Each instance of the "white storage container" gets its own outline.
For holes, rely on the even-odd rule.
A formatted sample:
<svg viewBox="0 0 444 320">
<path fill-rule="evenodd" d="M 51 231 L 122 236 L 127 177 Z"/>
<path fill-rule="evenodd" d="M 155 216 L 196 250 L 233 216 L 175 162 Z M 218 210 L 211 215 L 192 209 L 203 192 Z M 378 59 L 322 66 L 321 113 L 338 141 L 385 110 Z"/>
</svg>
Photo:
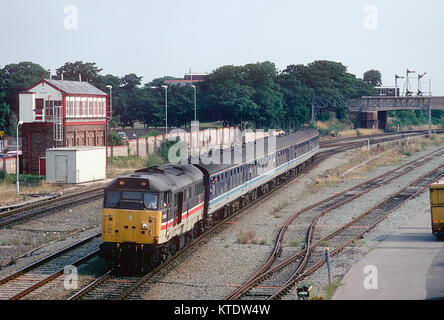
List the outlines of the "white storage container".
<svg viewBox="0 0 444 320">
<path fill-rule="evenodd" d="M 71 147 L 51 148 L 46 150 L 46 179 L 48 182 L 63 183 L 68 183 L 73 184 L 101 180 L 106 178 L 106 154 L 105 147 L 83 146 Z"/>
</svg>

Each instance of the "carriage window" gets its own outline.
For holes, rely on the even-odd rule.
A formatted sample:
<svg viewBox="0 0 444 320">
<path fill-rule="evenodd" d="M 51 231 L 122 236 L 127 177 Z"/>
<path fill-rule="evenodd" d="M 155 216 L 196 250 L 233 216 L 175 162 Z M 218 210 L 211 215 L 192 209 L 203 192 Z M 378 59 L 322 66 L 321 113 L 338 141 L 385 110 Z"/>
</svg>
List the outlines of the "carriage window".
<svg viewBox="0 0 444 320">
<path fill-rule="evenodd" d="M 227 190 L 231 189 L 231 171 L 228 172 L 227 185 L 228 189 Z"/>
<path fill-rule="evenodd" d="M 209 190 L 211 199 L 217 194 L 217 184 L 218 180 L 217 177 L 214 177 L 210 179 L 210 186 Z"/>
</svg>

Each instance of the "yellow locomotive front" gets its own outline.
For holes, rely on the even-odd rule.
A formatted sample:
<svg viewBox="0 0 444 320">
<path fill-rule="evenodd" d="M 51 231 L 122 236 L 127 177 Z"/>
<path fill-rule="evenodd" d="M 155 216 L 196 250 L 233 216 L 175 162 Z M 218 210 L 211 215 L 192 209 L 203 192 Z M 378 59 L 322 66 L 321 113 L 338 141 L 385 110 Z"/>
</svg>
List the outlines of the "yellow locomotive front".
<svg viewBox="0 0 444 320">
<path fill-rule="evenodd" d="M 104 199 L 102 213 L 102 242 L 100 255 L 111 265 L 120 265 L 126 262 L 130 262 L 131 266 L 140 269 L 147 263 L 156 252 L 161 229 L 162 212 L 164 197 L 164 193 L 157 190 L 152 190 L 149 179 L 144 178 L 140 176 L 128 176 L 120 178 L 117 178 L 105 188 Z"/>
<path fill-rule="evenodd" d="M 135 191 L 113 191 L 106 192 L 105 201 L 102 216 L 102 238 L 104 242 L 123 243 L 128 242 L 140 244 L 154 244 L 158 239 L 160 232 L 161 211 L 158 210 L 159 206 L 158 201 L 159 195 L 155 193 Z"/>
<path fill-rule="evenodd" d="M 117 178 L 105 187 L 102 214 L 102 238 L 103 242 L 100 246 L 100 256 L 106 260 L 108 264 L 114 267 L 123 266 L 131 271 L 143 271 L 164 261 L 176 251 L 191 241 L 201 226 L 200 222 L 203 215 L 203 201 L 204 193 L 202 172 L 191 164 L 181 165 L 164 164 L 166 165 L 138 170 L 134 173 Z"/>
</svg>

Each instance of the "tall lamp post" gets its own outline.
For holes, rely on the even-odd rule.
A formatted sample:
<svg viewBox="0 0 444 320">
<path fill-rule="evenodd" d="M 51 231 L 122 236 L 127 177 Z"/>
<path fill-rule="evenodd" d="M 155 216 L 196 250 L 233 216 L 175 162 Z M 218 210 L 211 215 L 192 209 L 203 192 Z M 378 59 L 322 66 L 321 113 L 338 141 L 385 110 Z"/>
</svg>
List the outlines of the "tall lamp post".
<svg viewBox="0 0 444 320">
<path fill-rule="evenodd" d="M 107 85 L 106 88 L 108 88 L 110 91 L 110 109 L 111 107 L 110 113 L 111 115 L 112 107 L 112 85 Z"/>
<path fill-rule="evenodd" d="M 168 87 L 169 86 L 165 85 L 160 86 L 165 89 L 165 127 L 166 135 L 168 132 L 168 128 L 167 111 L 168 107 L 167 102 L 167 91 Z M 154 86 L 150 86 L 151 89 L 156 89 L 160 87 Z"/>
<path fill-rule="evenodd" d="M 19 143 L 18 145 L 19 138 L 18 140 L 19 132 L 19 125 L 20 127 L 23 123 L 23 121 L 19 121 L 17 124 L 16 139 L 16 195 L 19 195 L 19 153 L 18 149 Z"/>
<path fill-rule="evenodd" d="M 108 116 L 106 110 L 105 111 L 106 122 L 105 139 L 105 147 L 106 163 L 106 167 L 108 163 L 108 149 L 107 151 L 108 143 Z M 112 85 L 106 85 L 106 89 L 107 87 L 110 91 L 110 117 L 112 117 Z"/>
<path fill-rule="evenodd" d="M 168 107 L 167 102 L 167 91 L 168 87 L 169 86 L 165 85 L 160 86 L 165 89 L 165 126 L 166 134 L 168 134 L 168 122 L 167 111 Z"/>
<path fill-rule="evenodd" d="M 194 85 L 190 85 L 193 87 L 194 91 L 194 119 L 195 123 L 197 121 L 196 112 L 196 86 Z"/>
</svg>

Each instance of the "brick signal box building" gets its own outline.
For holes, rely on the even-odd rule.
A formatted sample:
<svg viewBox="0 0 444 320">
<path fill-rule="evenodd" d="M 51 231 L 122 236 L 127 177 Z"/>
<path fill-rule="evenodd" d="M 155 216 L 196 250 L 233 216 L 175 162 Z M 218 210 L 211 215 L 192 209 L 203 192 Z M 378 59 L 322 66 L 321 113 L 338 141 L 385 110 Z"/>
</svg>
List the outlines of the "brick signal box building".
<svg viewBox="0 0 444 320">
<path fill-rule="evenodd" d="M 46 149 L 57 147 L 84 146 L 107 146 L 107 118 L 110 112 L 107 101 L 109 96 L 104 92 L 87 82 L 79 81 L 55 80 L 43 79 L 19 94 L 19 120 L 24 122 L 21 128 L 23 161 L 22 166 L 22 172 L 45 175 L 46 171 L 45 156 Z"/>
</svg>

